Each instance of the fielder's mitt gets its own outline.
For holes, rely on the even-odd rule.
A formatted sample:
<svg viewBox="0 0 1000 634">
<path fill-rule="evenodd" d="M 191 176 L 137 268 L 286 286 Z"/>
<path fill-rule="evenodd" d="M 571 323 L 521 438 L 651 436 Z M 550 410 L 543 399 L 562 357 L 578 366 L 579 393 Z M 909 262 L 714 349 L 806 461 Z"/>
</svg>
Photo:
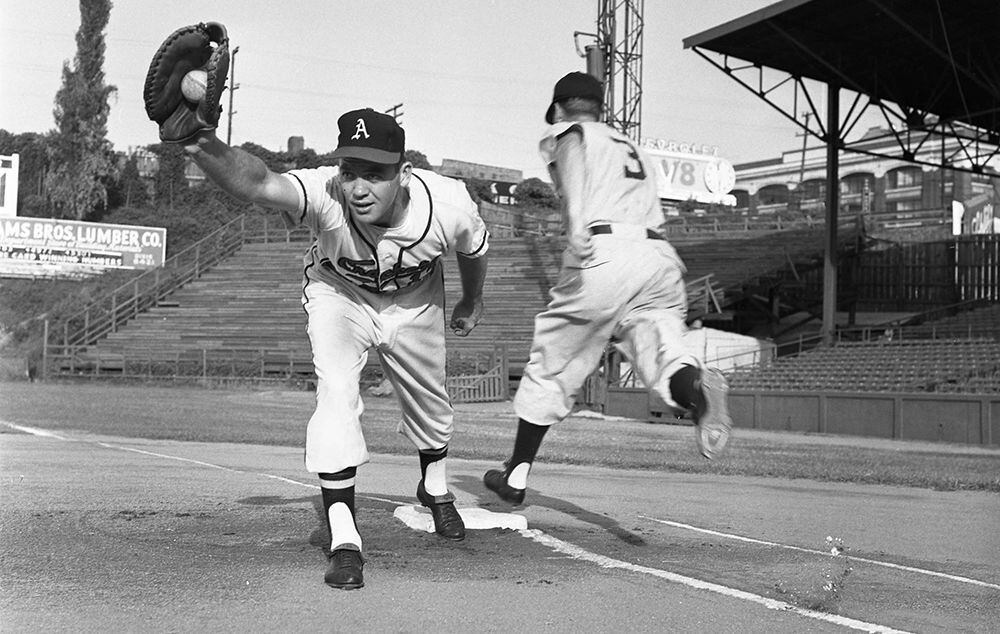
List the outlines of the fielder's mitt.
<svg viewBox="0 0 1000 634">
<path fill-rule="evenodd" d="M 203 130 L 211 130 L 217 127 L 221 111 L 220 98 L 224 89 L 229 66 L 228 36 L 224 25 L 214 22 L 207 22 L 178 29 L 163 42 L 152 59 L 144 86 L 145 109 L 149 119 L 159 124 L 160 140 L 170 143 L 180 143 L 190 139 Z M 207 74 L 205 96 L 196 103 L 188 101 L 182 93 L 181 84 L 185 74 L 194 69 L 204 69 Z"/>
</svg>

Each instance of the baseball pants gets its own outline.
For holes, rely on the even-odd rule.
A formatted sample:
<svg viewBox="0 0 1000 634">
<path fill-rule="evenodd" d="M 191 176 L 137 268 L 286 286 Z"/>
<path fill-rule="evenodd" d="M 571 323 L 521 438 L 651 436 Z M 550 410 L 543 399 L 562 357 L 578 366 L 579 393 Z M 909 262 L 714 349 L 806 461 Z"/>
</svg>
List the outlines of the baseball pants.
<svg viewBox="0 0 1000 634">
<path fill-rule="evenodd" d="M 513 403 L 516 416 L 537 425 L 551 425 L 564 419 L 571 411 L 581 387 L 600 362 L 607 343 L 611 341 L 632 364 L 640 380 L 669 405 L 681 409 L 672 399 L 668 379 L 683 365 L 702 365 L 685 343 L 687 300 L 683 277 L 684 267 L 672 246 L 666 241 L 617 237 L 613 235 L 592 236 L 595 256 L 582 265 L 570 253 L 564 253 L 562 268 L 547 308 L 536 317 L 533 340 L 528 362 Z"/>
<path fill-rule="evenodd" d="M 317 379 L 316 408 L 307 426 L 305 460 L 308 472 L 333 473 L 366 463 L 370 459 L 360 423 L 364 408 L 360 392 L 361 373 L 372 349 L 379 355 L 386 376 L 393 386 L 401 407 L 402 417 L 397 429 L 420 450 L 440 449 L 450 441 L 453 425 L 453 410 L 445 386 L 445 346 L 442 275 L 430 275 L 417 287 L 394 293 L 372 293 L 346 283 L 335 286 L 309 279 L 304 289 L 304 307 L 308 315 L 308 329 Z"/>
</svg>

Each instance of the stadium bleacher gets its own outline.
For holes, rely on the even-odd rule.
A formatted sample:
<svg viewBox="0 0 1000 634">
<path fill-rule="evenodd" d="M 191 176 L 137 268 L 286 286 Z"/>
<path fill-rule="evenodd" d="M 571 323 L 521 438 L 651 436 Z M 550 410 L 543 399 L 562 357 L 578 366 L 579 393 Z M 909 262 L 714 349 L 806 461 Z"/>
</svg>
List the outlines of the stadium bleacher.
<svg viewBox="0 0 1000 634">
<path fill-rule="evenodd" d="M 191 282 L 78 355 L 80 359 L 101 358 L 106 369 L 111 368 L 115 359 L 130 358 L 168 362 L 200 350 L 223 351 L 239 359 L 254 354 L 285 360 L 282 364 L 306 372 L 312 365 L 301 302 L 301 258 L 307 243 L 293 242 L 250 243 Z M 456 355 L 486 353 L 501 345 L 508 350 L 511 373 L 516 376 L 527 359 L 535 315 L 545 307 L 560 265 L 563 242 L 559 236 L 521 238 L 493 238 L 489 273 L 484 290 L 486 318 L 467 338 L 447 333 L 448 350 Z M 687 279 L 695 282 L 689 290 L 692 305 L 724 300 L 725 287 L 733 288 L 749 276 L 762 275 L 786 264 L 792 258 L 814 255 L 821 246 L 821 231 L 809 231 L 745 238 L 712 239 L 708 236 L 680 237 L 676 246 L 688 267 Z M 452 257 L 445 261 L 446 311 L 459 299 L 461 286 Z"/>
<path fill-rule="evenodd" d="M 265 373 L 310 374 L 311 354 L 301 302 L 301 257 L 308 243 L 294 242 L 249 242 L 231 256 L 78 355 L 78 360 L 99 359 L 106 370 L 125 358 L 176 364 L 182 359 L 252 359 Z M 753 389 L 961 391 L 996 391 L 1000 360 L 1000 306 L 995 305 L 907 328 L 903 341 L 847 342 L 791 357 L 783 357 L 755 369 L 735 369 L 732 374 L 733 389 Z M 559 268 L 563 240 L 552 236 L 494 238 L 484 296 L 485 320 L 465 339 L 447 332 L 447 346 L 451 357 L 486 355 L 503 346 L 508 354 L 510 375 L 517 378 L 527 359 L 535 315 L 544 308 Z M 812 264 L 822 252 L 823 236 L 821 229 L 798 229 L 749 237 L 675 236 L 671 237 L 688 268 L 687 281 L 706 279 L 721 301 L 748 281 L 798 263 Z M 452 257 L 445 261 L 446 311 L 459 299 L 461 286 Z M 692 304 L 698 290 L 691 287 Z"/>
<path fill-rule="evenodd" d="M 987 338 L 959 339 L 910 339 L 869 342 L 840 342 L 830 347 L 818 348 L 798 355 L 782 357 L 762 366 L 735 370 L 729 375 L 733 389 L 752 390 L 786 390 L 884 392 L 914 392 L 959 391 L 1000 393 L 1000 384 L 988 380 L 1000 371 L 1000 341 Z"/>
<path fill-rule="evenodd" d="M 1000 303 L 968 310 L 952 315 L 910 326 L 905 327 L 905 337 L 912 338 L 987 337 L 1000 340 Z"/>
</svg>

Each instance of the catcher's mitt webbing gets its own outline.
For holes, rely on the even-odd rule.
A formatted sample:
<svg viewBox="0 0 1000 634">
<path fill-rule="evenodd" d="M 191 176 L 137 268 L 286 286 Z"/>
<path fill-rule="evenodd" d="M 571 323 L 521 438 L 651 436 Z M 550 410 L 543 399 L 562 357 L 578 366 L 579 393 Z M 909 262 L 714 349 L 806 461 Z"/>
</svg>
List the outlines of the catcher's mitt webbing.
<svg viewBox="0 0 1000 634">
<path fill-rule="evenodd" d="M 160 137 L 163 142 L 179 143 L 194 137 L 199 131 L 216 129 L 221 111 L 220 100 L 224 88 L 229 66 L 228 36 L 225 27 L 221 23 L 209 22 L 179 28 L 160 45 L 151 61 L 144 86 L 144 100 L 147 117 L 159 125 Z M 196 103 L 188 101 L 182 93 L 181 86 L 184 76 L 193 69 L 203 69 L 207 75 L 205 96 Z"/>
</svg>

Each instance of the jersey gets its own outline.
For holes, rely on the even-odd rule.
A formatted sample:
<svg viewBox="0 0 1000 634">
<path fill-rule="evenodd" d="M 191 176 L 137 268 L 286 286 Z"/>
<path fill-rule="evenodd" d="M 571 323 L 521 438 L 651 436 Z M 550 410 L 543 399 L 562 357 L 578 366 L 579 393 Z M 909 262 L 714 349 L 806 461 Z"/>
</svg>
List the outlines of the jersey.
<svg viewBox="0 0 1000 634">
<path fill-rule="evenodd" d="M 541 155 L 553 174 L 556 149 L 559 138 L 573 130 L 582 136 L 586 170 L 581 221 L 584 226 L 603 223 L 619 223 L 642 226 L 657 230 L 664 221 L 659 198 L 655 163 L 648 154 L 636 146 L 632 140 L 605 124 L 597 122 L 557 122 L 548 128 L 539 145 Z M 556 190 L 559 191 L 559 183 L 555 182 Z"/>
<path fill-rule="evenodd" d="M 324 166 L 316 168 L 289 171 L 283 175 L 297 185 L 301 207 L 296 222 L 311 229 L 316 240 L 304 257 L 305 272 L 309 279 L 334 284 L 346 282 L 375 293 L 393 292 L 415 287 L 439 270 L 441 256 L 453 252 L 472 258 L 483 256 L 488 250 L 488 231 L 463 183 L 426 170 L 414 169 L 409 183 L 410 201 L 405 220 L 397 227 L 385 228 L 357 222 L 351 214 L 339 181 L 339 167 Z"/>
<path fill-rule="evenodd" d="M 666 239 L 653 239 L 644 231 L 619 231 L 619 227 L 657 229 L 663 222 L 653 159 L 624 136 L 601 122 L 558 122 L 549 128 L 540 144 L 540 151 L 554 176 L 557 144 L 562 136 L 577 131 L 582 136 L 583 174 L 579 205 L 580 223 L 585 226 L 612 224 L 612 231 L 593 234 L 591 259 L 584 265 L 568 248 L 546 309 L 536 316 L 532 346 L 512 405 L 518 418 L 539 425 L 552 425 L 568 417 L 579 391 L 605 354 L 609 341 L 631 363 L 637 377 L 670 406 L 674 405 L 668 381 L 681 366 L 700 364 L 684 344 L 687 297 L 683 279 L 684 267 L 673 246 Z"/>
</svg>

